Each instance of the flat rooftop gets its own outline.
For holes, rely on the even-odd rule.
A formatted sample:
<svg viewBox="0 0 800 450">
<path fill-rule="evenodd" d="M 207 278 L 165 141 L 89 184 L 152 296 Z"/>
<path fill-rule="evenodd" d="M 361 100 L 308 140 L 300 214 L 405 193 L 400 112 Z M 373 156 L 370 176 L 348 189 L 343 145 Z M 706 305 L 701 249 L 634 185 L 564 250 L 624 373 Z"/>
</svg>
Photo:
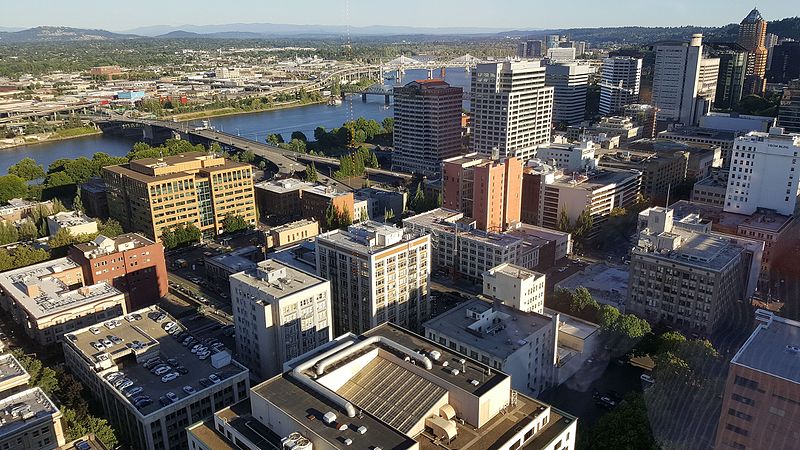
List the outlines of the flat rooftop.
<svg viewBox="0 0 800 450">
<path fill-rule="evenodd" d="M 315 184 L 310 182 L 306 182 L 298 179 L 289 178 L 275 181 L 263 181 L 255 184 L 253 187 L 280 194 L 297 191 L 299 190 L 313 187 Z"/>
<path fill-rule="evenodd" d="M 256 263 L 250 259 L 241 255 L 252 253 L 256 248 L 252 246 L 249 246 L 235 251 L 206 258 L 206 264 L 208 264 L 220 267 L 234 273 L 253 269 L 256 267 Z"/>
<path fill-rule="evenodd" d="M 514 264 L 504 263 L 489 270 L 488 272 L 492 274 L 501 274 L 505 276 L 522 280 L 533 278 L 538 278 L 544 276 L 544 274 Z"/>
<path fill-rule="evenodd" d="M 636 177 L 640 177 L 642 173 L 639 170 L 629 169 L 599 168 L 595 170 L 588 172 L 588 176 L 583 173 L 567 174 L 557 175 L 554 182 L 551 185 L 562 187 L 595 191 L 609 186 L 620 185 Z"/>
<path fill-rule="evenodd" d="M 681 240 L 680 247 L 664 254 L 646 249 L 638 246 L 633 249 L 634 252 L 672 260 L 682 263 L 690 264 L 710 270 L 720 270 L 745 251 L 744 247 L 733 243 L 722 235 L 701 233 L 690 230 L 674 227 L 671 233 L 660 233 L 661 236 L 679 236 Z"/>
<path fill-rule="evenodd" d="M 163 327 L 170 322 L 179 323 L 167 314 L 163 321 L 158 322 L 153 318 L 163 311 L 153 306 L 114 319 L 119 325 L 112 328 L 107 327 L 108 321 L 67 334 L 66 339 L 83 357 L 92 366 L 104 358 L 110 358 L 111 363 L 109 368 L 98 370 L 97 374 L 103 383 L 109 384 L 108 388 L 127 404 L 131 410 L 137 410 L 122 393 L 108 383 L 104 376 L 112 372 L 120 371 L 137 386 L 143 387 L 142 395 L 148 395 L 154 400 L 152 404 L 137 411 L 144 417 L 164 408 L 158 401 L 169 392 L 173 392 L 179 397 L 179 401 L 191 401 L 191 397 L 200 395 L 207 388 L 198 383 L 202 378 L 208 379 L 208 375 L 215 374 L 222 380 L 247 372 L 246 368 L 233 360 L 226 366 L 219 368 L 213 367 L 211 362 L 214 355 L 202 361 L 166 331 Z M 163 383 L 160 376 L 156 376 L 143 366 L 144 361 L 156 355 L 165 360 L 173 358 L 188 370 L 188 374 L 178 376 L 175 380 Z M 113 336 L 123 340 L 118 344 L 113 344 L 110 349 L 98 350 L 91 343 Z M 193 394 L 188 394 L 183 391 L 183 386 L 192 386 L 197 391 Z M 130 346 L 137 342 L 145 348 L 136 351 Z M 137 320 L 135 314 L 141 316 Z"/>
<path fill-rule="evenodd" d="M 794 217 L 778 214 L 769 210 L 759 210 L 752 215 L 748 215 L 725 212 L 721 207 L 698 203 L 693 203 L 685 200 L 681 200 L 670 205 L 675 220 L 679 220 L 691 214 L 698 214 L 703 218 L 712 221 L 712 229 L 731 234 L 735 234 L 739 226 L 776 233 L 783 231 L 793 221 Z"/>
<path fill-rule="evenodd" d="M 800 383 L 800 322 L 773 315 L 769 322 L 760 324 L 754 331 L 732 359 L 731 363 L 757 370 L 795 383 Z"/>
<path fill-rule="evenodd" d="M 657 138 L 653 139 L 641 139 L 625 145 L 625 149 L 656 152 L 659 153 L 673 153 L 677 151 L 683 151 L 691 153 L 701 153 L 714 152 L 721 147 L 719 145 L 702 143 L 687 142 L 665 138 Z"/>
<path fill-rule="evenodd" d="M 328 283 L 325 279 L 304 271 L 278 260 L 270 259 L 258 263 L 254 269 L 232 274 L 231 278 L 256 287 L 261 291 L 274 298 L 282 298 L 321 284 Z"/>
<path fill-rule="evenodd" d="M 544 313 L 549 316 L 554 316 L 559 313 L 559 333 L 564 333 L 582 340 L 584 340 L 590 337 L 599 331 L 600 326 L 577 318 L 559 311 L 553 310 L 549 308 L 544 308 Z"/>
<path fill-rule="evenodd" d="M 51 422 L 54 415 L 59 414 L 59 411 L 55 405 L 39 387 L 35 387 L 14 394 L 10 396 L 0 399 L 0 439 L 4 439 L 8 436 L 17 432 L 22 428 L 32 427 L 34 422 L 39 422 L 44 423 Z"/>
<path fill-rule="evenodd" d="M 270 230 L 270 232 L 281 232 L 300 228 L 311 225 L 317 223 L 317 221 L 312 219 L 301 219 L 296 221 L 288 223 L 273 227 Z"/>
<path fill-rule="evenodd" d="M 81 268 L 73 261 L 66 257 L 47 261 L 33 265 L 5 272 L 0 275 L 0 286 L 6 294 L 11 296 L 34 318 L 39 318 L 66 311 L 81 305 L 95 302 L 119 296 L 122 303 L 125 296 L 118 290 L 106 282 L 101 282 L 93 285 L 78 287 L 74 290 L 56 277 L 62 271 Z M 30 297 L 29 292 L 35 295 Z"/>
<path fill-rule="evenodd" d="M 681 137 L 702 139 L 730 141 L 731 145 L 732 145 L 737 133 L 730 131 L 712 129 L 708 128 L 694 127 L 682 127 L 669 131 L 663 131 L 658 135 L 665 138 L 674 137 Z"/>
<path fill-rule="evenodd" d="M 65 212 L 60 212 L 54 215 L 48 216 L 48 218 L 54 221 L 61 227 L 69 227 L 81 225 L 95 221 L 84 214 L 77 211 L 67 211 Z"/>
<path fill-rule="evenodd" d="M 528 343 L 524 339 L 543 328 L 551 326 L 551 318 L 535 313 L 524 312 L 502 304 L 496 304 L 479 299 L 474 299 L 462 303 L 425 323 L 425 327 L 447 336 L 458 341 L 468 344 L 500 359 L 505 359 Z M 474 326 L 480 321 L 474 317 L 475 314 L 486 316 L 481 327 Z"/>
<path fill-rule="evenodd" d="M 21 385 L 26 384 L 31 377 L 11 353 L 6 354 L 0 355 L 0 392 Z"/>
<path fill-rule="evenodd" d="M 318 235 L 316 242 L 331 246 L 341 247 L 360 254 L 372 254 L 404 244 L 422 236 L 393 226 L 371 221 L 349 226 L 348 231 L 336 230 Z"/>
<path fill-rule="evenodd" d="M 502 246 L 508 246 L 516 244 L 523 238 L 504 233 L 493 233 L 467 227 L 475 221 L 463 216 L 461 212 L 440 208 L 429 211 L 402 220 L 404 225 L 409 223 L 421 227 L 437 232 L 452 233 L 459 231 L 459 239 L 468 239 L 493 245 Z"/>
<path fill-rule="evenodd" d="M 331 199 L 345 195 L 352 195 L 351 192 L 340 191 L 335 188 L 331 186 L 327 186 L 318 184 L 315 184 L 309 187 L 303 188 L 303 194 L 312 194 Z"/>
<path fill-rule="evenodd" d="M 88 257 L 94 257 L 111 254 L 136 248 L 139 248 L 154 244 L 155 242 L 137 233 L 124 233 L 113 238 L 100 235 L 91 242 L 74 244 L 73 246 Z"/>
</svg>

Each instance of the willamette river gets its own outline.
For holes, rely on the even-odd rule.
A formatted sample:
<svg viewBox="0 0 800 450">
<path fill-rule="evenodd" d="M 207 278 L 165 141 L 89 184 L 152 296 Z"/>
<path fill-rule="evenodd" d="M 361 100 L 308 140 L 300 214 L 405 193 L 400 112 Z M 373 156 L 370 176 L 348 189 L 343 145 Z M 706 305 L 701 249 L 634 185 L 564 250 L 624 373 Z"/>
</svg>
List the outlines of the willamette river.
<svg viewBox="0 0 800 450">
<path fill-rule="evenodd" d="M 287 141 L 292 132 L 300 130 L 313 140 L 313 130 L 320 126 L 330 129 L 341 126 L 345 121 L 362 117 L 379 121 L 393 115 L 393 108 L 384 104 L 384 98 L 380 96 L 368 96 L 367 102 L 363 102 L 360 95 L 348 96 L 341 105 L 333 106 L 318 104 L 254 113 L 226 116 L 210 119 L 211 125 L 216 129 L 263 142 L 268 134 L 281 133 Z M 113 136 L 98 135 L 0 150 L 0 174 L 5 174 L 8 168 L 24 157 L 31 157 L 45 167 L 57 159 L 64 158 L 90 157 L 96 152 L 102 151 L 115 156 L 123 156 L 128 152 L 135 141 Z M 469 89 L 469 74 L 462 68 L 449 68 L 446 73 L 446 80 L 453 85 Z M 401 83 L 427 77 L 427 70 L 408 70 Z M 394 84 L 395 80 L 387 80 L 386 84 Z"/>
</svg>

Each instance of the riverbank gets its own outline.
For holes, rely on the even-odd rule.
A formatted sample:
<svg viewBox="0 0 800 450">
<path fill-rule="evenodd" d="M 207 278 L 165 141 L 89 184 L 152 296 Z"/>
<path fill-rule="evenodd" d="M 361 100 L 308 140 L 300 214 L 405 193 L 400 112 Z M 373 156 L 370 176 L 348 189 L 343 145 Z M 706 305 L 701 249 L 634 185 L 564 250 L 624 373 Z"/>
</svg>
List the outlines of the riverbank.
<svg viewBox="0 0 800 450">
<path fill-rule="evenodd" d="M 22 146 L 39 144 L 80 138 L 102 134 L 101 130 L 91 127 L 81 127 L 72 129 L 60 130 L 53 132 L 33 134 L 34 135 L 19 136 L 12 138 L 4 139 L 0 139 L 0 150 L 9 149 Z"/>
<path fill-rule="evenodd" d="M 277 104 L 269 107 L 255 110 L 241 110 L 229 107 L 211 110 L 177 114 L 163 117 L 163 120 L 172 120 L 180 122 L 194 120 L 204 119 L 236 115 L 240 115 L 265 112 L 291 108 L 321 104 L 329 102 L 326 98 L 325 100 L 304 102 L 293 102 Z"/>
</svg>

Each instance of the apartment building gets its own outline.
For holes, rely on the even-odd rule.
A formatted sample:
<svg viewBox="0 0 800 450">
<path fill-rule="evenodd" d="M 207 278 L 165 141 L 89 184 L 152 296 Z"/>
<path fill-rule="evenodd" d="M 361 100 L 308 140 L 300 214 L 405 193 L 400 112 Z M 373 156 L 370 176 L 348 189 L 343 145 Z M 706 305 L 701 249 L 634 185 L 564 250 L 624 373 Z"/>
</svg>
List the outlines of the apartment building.
<svg viewBox="0 0 800 450">
<path fill-rule="evenodd" d="M 501 232 L 520 220 L 522 169 L 522 161 L 512 156 L 501 160 L 491 160 L 473 153 L 445 160 L 442 165 L 442 207 L 463 212 L 467 216 L 475 218 L 478 229 L 493 232 Z"/>
<path fill-rule="evenodd" d="M 545 86 L 545 67 L 538 61 L 507 61 L 505 62 L 478 64 L 472 76 L 471 90 L 473 150 L 487 157 L 496 154 L 500 157 L 515 156 L 524 160 L 530 158 L 538 145 L 550 141 L 552 122 L 553 98 L 553 88 Z"/>
<path fill-rule="evenodd" d="M 638 103 L 641 82 L 642 59 L 625 56 L 614 56 L 603 60 L 600 89 L 600 101 L 599 112 L 603 115 L 612 115 L 622 111 L 626 105 Z"/>
<path fill-rule="evenodd" d="M 748 339 L 731 359 L 723 397 L 719 423 L 717 430 L 715 448 L 748 449 L 768 448 L 778 450 L 788 450 L 796 447 L 797 442 L 796 435 L 800 418 L 797 405 L 800 400 L 800 362 L 797 357 L 800 352 L 795 342 L 800 329 L 800 322 L 780 317 L 771 312 L 758 309 L 756 313 L 757 326 Z"/>
<path fill-rule="evenodd" d="M 349 226 L 347 231 L 337 230 L 319 235 L 316 239 L 316 255 L 317 275 L 330 281 L 335 336 L 347 332 L 362 332 L 387 321 L 412 329 L 419 329 L 430 314 L 429 291 L 429 280 L 431 269 L 431 243 L 428 235 L 407 231 L 371 221 Z"/>
<path fill-rule="evenodd" d="M 113 424 L 120 440 L 133 448 L 152 450 L 190 450 L 185 427 L 196 422 L 211 418 L 213 413 L 248 397 L 250 387 L 248 370 L 230 357 L 230 352 L 223 348 L 196 355 L 176 338 L 178 332 L 169 333 L 174 327 L 183 332 L 176 320 L 155 306 L 151 306 L 114 319 L 69 333 L 63 344 L 66 365 L 94 397 L 104 410 L 104 417 Z M 102 336 L 109 336 L 111 346 L 98 344 Z"/>
<path fill-rule="evenodd" d="M 268 379 L 282 372 L 284 363 L 333 340 L 333 322 L 331 301 L 330 282 L 275 260 L 261 261 L 254 269 L 239 272 L 230 276 L 230 290 L 236 334 L 237 356 L 259 379 Z"/>
<path fill-rule="evenodd" d="M 565 124 L 569 125 L 583 121 L 586 113 L 586 101 L 589 84 L 589 79 L 592 69 L 589 65 L 576 62 L 550 64 L 546 66 L 545 85 L 553 88 L 553 123 L 558 124 Z"/>
<path fill-rule="evenodd" d="M 760 208 L 773 210 L 780 214 L 789 216 L 794 214 L 800 187 L 800 135 L 784 135 L 782 128 L 772 128 L 769 133 L 751 132 L 744 136 L 737 137 L 734 145 L 726 194 L 724 211 L 748 215 Z"/>
<path fill-rule="evenodd" d="M 240 215 L 249 224 L 256 225 L 256 211 L 253 188 L 252 166 L 202 152 L 189 152 L 161 158 L 148 158 L 132 161 L 128 164 L 104 167 L 101 173 L 108 190 L 109 216 L 121 223 L 126 230 L 141 233 L 152 240 L 159 241 L 163 229 L 171 229 L 179 225 L 195 225 L 204 235 L 212 236 L 223 232 L 222 221 L 229 215 Z"/>
<path fill-rule="evenodd" d="M 125 293 L 127 310 L 136 310 L 155 303 L 168 294 L 168 279 L 163 245 L 136 233 L 126 233 L 113 238 L 100 235 L 92 241 L 73 245 L 68 252 L 69 258 L 81 266 L 85 283 L 90 284 L 105 282 Z"/>
<path fill-rule="evenodd" d="M 544 274 L 509 263 L 503 263 L 483 273 L 483 296 L 495 300 L 520 311 L 542 314 L 544 310 L 545 278 Z"/>
<path fill-rule="evenodd" d="M 590 140 L 585 140 L 578 143 L 554 143 L 544 144 L 538 147 L 536 151 L 536 158 L 542 162 L 551 166 L 569 173 L 576 172 L 582 172 L 586 170 L 594 170 L 597 166 L 596 148 L 594 142 Z M 533 164 L 529 160 L 528 165 Z"/>
<path fill-rule="evenodd" d="M 286 372 L 253 388 L 249 403 L 240 403 L 217 413 L 213 420 L 192 425 L 188 431 L 193 448 L 218 450 L 280 448 L 370 449 L 417 450 L 444 446 L 466 450 L 504 449 L 521 448 L 535 450 L 574 449 L 577 419 L 513 389 L 511 377 L 450 347 L 387 323 L 358 336 L 348 334 L 287 364 Z"/>
<path fill-rule="evenodd" d="M 89 285 L 85 282 L 82 266 L 68 258 L 59 258 L 12 270 L 0 274 L 0 288 L 3 294 L 0 298 L 0 306 L 15 321 L 20 325 L 28 336 L 42 346 L 48 346 L 61 341 L 64 334 L 75 330 L 126 313 L 126 303 L 124 294 L 107 282 L 101 282 Z"/>
<path fill-rule="evenodd" d="M 459 87 L 455 87 L 440 79 L 413 81 L 401 87 L 394 87 L 394 127 L 393 131 L 394 145 L 392 160 L 393 169 L 402 172 L 422 174 L 426 176 L 434 176 L 440 173 L 442 160 L 453 157 L 461 153 L 461 117 L 463 97 L 463 90 Z"/>
</svg>

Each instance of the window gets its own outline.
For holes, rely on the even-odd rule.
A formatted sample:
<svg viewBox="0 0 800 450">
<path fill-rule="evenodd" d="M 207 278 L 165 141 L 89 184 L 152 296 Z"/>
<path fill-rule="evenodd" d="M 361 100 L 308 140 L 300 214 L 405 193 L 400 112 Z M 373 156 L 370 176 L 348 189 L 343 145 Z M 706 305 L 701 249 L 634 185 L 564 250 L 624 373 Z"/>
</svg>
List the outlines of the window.
<svg viewBox="0 0 800 450">
<path fill-rule="evenodd" d="M 748 430 L 743 429 L 729 423 L 727 424 L 726 425 L 726 429 L 735 433 L 739 434 L 743 436 L 748 436 L 749 433 Z"/>
<path fill-rule="evenodd" d="M 736 375 L 738 376 L 735 377 L 734 384 L 753 390 L 756 390 L 758 386 L 758 382 L 751 380 L 747 378 Z"/>
<path fill-rule="evenodd" d="M 754 400 L 734 393 L 731 398 L 735 401 L 742 403 L 746 405 L 751 405 L 751 406 L 755 404 Z"/>
<path fill-rule="evenodd" d="M 728 414 L 741 419 L 748 421 L 752 421 L 752 416 L 748 414 L 738 411 L 732 408 L 728 409 Z"/>
</svg>

